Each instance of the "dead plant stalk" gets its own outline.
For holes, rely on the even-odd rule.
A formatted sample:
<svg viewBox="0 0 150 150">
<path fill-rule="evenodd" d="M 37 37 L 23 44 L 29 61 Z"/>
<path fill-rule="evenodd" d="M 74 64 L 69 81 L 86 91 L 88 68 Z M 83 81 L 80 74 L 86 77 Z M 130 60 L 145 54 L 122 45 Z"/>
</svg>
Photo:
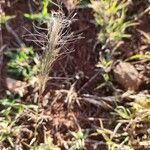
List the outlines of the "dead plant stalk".
<svg viewBox="0 0 150 150">
<path fill-rule="evenodd" d="M 47 27 L 46 31 L 47 29 L 46 39 L 45 37 L 43 38 L 47 40 L 43 43 L 45 43 L 45 50 L 42 57 L 41 58 L 40 70 L 39 72 L 38 79 L 39 97 L 42 95 L 46 87 L 47 82 L 49 78 L 49 74 L 52 69 L 54 63 L 59 56 L 63 54 L 60 51 L 68 41 L 70 41 L 72 34 L 69 34 L 69 28 L 71 21 L 71 19 L 66 18 L 62 12 L 52 12 L 52 15 L 50 19 L 46 20 Z M 64 52 L 63 53 L 64 55 Z"/>
</svg>

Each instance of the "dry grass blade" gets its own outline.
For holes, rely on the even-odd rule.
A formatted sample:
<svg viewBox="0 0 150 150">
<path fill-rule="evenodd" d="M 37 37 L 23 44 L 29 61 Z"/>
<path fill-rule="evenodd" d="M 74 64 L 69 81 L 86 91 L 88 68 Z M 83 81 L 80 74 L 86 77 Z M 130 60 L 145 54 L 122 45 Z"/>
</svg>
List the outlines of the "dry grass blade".
<svg viewBox="0 0 150 150">
<path fill-rule="evenodd" d="M 114 96 L 104 97 L 98 97 L 93 95 L 85 94 L 79 99 L 81 99 L 90 103 L 96 106 L 101 107 L 105 109 L 113 109 L 114 105 L 115 107 L 118 100 L 118 98 Z"/>
<path fill-rule="evenodd" d="M 138 30 L 138 32 L 140 32 L 143 37 L 143 42 L 148 45 L 150 45 L 150 34 L 145 32 L 141 30 Z"/>
</svg>

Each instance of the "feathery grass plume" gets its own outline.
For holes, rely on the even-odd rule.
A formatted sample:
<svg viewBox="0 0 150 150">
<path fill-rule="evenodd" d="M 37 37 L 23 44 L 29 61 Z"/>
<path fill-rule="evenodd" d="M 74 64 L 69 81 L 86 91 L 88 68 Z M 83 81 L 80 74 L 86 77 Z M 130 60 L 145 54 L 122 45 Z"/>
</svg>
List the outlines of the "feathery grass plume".
<svg viewBox="0 0 150 150">
<path fill-rule="evenodd" d="M 41 95 L 44 91 L 46 87 L 46 84 L 49 78 L 49 74 L 52 68 L 54 61 L 61 55 L 65 53 L 66 52 L 61 53 L 60 50 L 65 47 L 65 44 L 74 40 L 75 40 L 72 33 L 70 33 L 70 29 L 69 27 L 71 23 L 74 16 L 66 18 L 62 11 L 58 11 L 60 12 L 52 12 L 52 14 L 50 18 L 46 20 L 45 19 L 46 26 L 47 24 L 46 31 L 47 29 L 47 34 L 43 35 L 40 34 L 39 36 L 42 36 L 44 40 L 45 41 L 42 41 L 45 46 L 45 49 L 41 58 L 39 74 L 38 77 L 39 95 Z M 40 44 L 42 44 L 41 42 Z"/>
</svg>

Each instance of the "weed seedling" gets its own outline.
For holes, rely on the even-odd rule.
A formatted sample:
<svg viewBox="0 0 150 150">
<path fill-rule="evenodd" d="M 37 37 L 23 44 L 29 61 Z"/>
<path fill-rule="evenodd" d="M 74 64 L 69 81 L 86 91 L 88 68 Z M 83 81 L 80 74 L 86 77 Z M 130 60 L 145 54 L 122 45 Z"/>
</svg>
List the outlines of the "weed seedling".
<svg viewBox="0 0 150 150">
<path fill-rule="evenodd" d="M 31 80 L 31 78 L 37 74 L 38 70 L 38 57 L 34 52 L 32 48 L 25 48 L 23 49 L 18 49 L 18 50 L 14 52 L 9 51 L 5 54 L 10 58 L 10 60 L 8 64 L 8 72 L 9 74 L 18 78 L 23 78 L 21 79 L 28 81 L 26 80 Z"/>
<path fill-rule="evenodd" d="M 129 34 L 125 33 L 125 30 L 129 27 L 136 25 L 136 23 L 132 21 L 126 21 L 126 17 L 127 7 L 129 3 L 125 0 L 120 1 L 116 0 L 91 0 L 91 8 L 94 10 L 95 14 L 96 23 L 101 26 L 101 30 L 98 36 L 98 40 L 103 44 L 103 47 L 111 48 L 111 49 L 117 45 L 122 39 L 123 38 L 129 38 L 130 36 Z"/>
<path fill-rule="evenodd" d="M 49 0 L 42 0 L 42 11 L 39 13 L 35 13 L 31 14 L 25 13 L 24 16 L 29 19 L 34 20 L 42 20 L 50 17 L 51 16 L 48 12 L 48 6 L 51 1 Z"/>
<path fill-rule="evenodd" d="M 71 134 L 73 137 L 72 141 L 70 141 L 70 142 L 65 144 L 65 148 L 69 150 L 83 150 L 85 147 L 85 141 L 88 135 L 88 132 L 84 133 L 81 131 L 77 131 L 79 132 L 71 132 Z"/>
<path fill-rule="evenodd" d="M 5 13 L 0 13 L 0 24 L 4 24 L 11 19 L 15 18 L 15 16 L 10 16 L 3 14 Z"/>
</svg>

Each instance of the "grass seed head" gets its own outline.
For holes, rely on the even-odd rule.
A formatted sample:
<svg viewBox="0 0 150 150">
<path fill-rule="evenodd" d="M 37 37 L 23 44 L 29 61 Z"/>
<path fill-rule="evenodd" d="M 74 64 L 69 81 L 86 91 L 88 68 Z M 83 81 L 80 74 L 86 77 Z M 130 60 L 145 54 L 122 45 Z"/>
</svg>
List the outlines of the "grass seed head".
<svg viewBox="0 0 150 150">
<path fill-rule="evenodd" d="M 69 18 L 65 17 L 65 16 L 61 11 L 57 12 L 52 11 L 52 14 L 50 19 L 45 20 L 46 25 L 47 25 L 46 29 L 47 33 L 46 36 L 46 39 L 44 35 L 44 38 L 42 38 L 45 39 L 44 45 L 45 43 L 45 49 L 41 58 L 40 70 L 39 73 L 38 78 L 39 92 L 42 93 L 43 93 L 46 87 L 46 84 L 48 80 L 50 71 L 51 71 L 53 64 L 58 57 L 62 54 L 60 51 L 64 46 L 67 42 L 72 42 L 73 36 L 73 34 L 70 34 L 70 29 L 69 27 L 72 21 L 73 17 Z M 64 52 L 63 53 L 64 55 Z"/>
</svg>

